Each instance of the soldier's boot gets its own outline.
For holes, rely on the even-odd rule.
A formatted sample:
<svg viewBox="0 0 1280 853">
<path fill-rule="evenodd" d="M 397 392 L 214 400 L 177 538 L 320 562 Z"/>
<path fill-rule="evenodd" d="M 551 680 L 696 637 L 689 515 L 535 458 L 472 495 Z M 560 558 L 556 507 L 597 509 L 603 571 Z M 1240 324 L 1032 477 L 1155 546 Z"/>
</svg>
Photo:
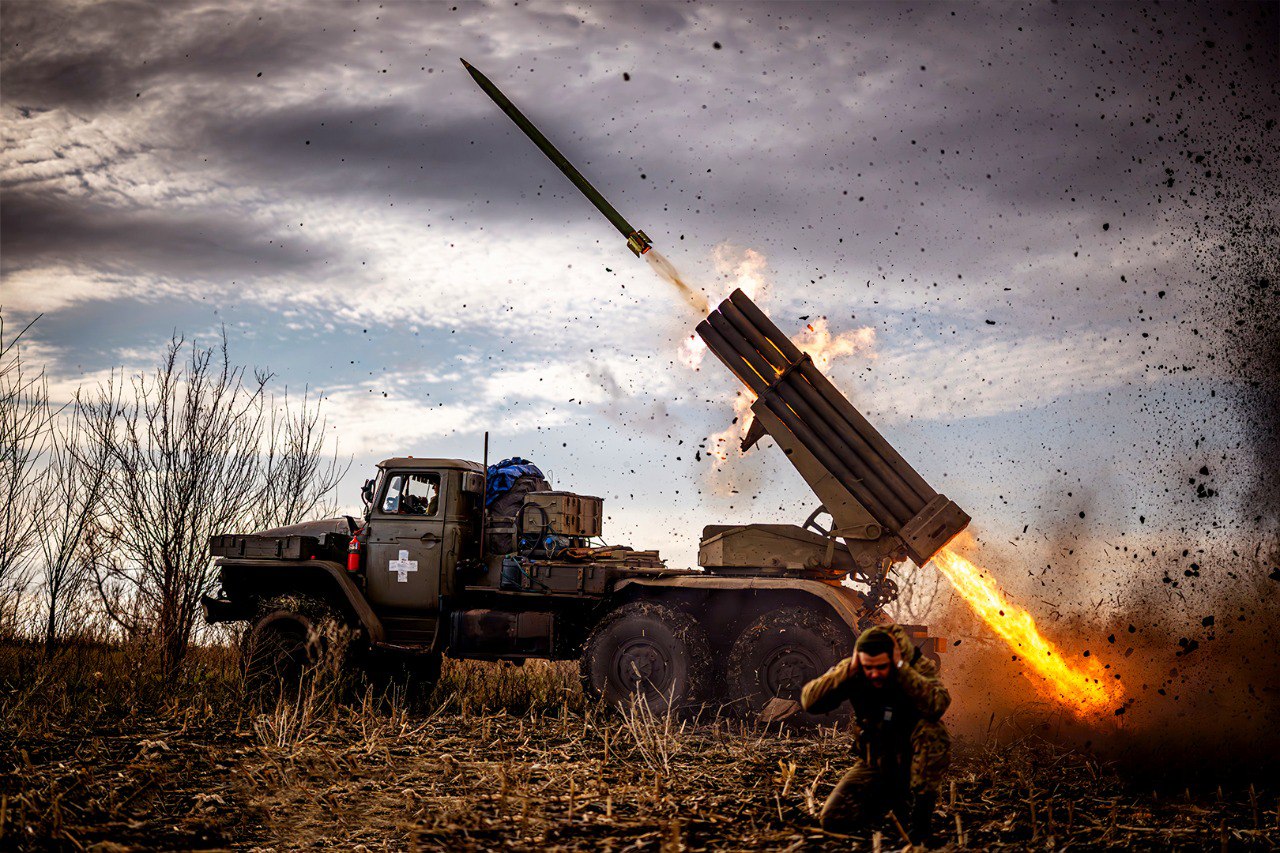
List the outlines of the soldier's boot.
<svg viewBox="0 0 1280 853">
<path fill-rule="evenodd" d="M 932 817 L 937 798 L 937 793 L 930 791 L 916 791 L 912 799 L 908 831 L 912 844 L 928 847 L 932 841 Z"/>
</svg>

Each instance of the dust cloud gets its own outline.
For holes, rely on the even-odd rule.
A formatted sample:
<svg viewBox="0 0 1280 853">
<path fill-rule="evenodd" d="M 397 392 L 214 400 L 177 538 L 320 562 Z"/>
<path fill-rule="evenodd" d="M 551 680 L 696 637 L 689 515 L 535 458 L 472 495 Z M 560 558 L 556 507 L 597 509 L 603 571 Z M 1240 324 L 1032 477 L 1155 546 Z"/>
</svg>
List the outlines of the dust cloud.
<svg viewBox="0 0 1280 853">
<path fill-rule="evenodd" d="M 943 676 L 954 698 L 947 720 L 954 733 L 973 739 L 1015 740 L 1032 734 L 1092 752 L 1125 768 L 1133 777 L 1159 786 L 1215 785 L 1242 774 L 1255 778 L 1278 775 L 1273 759 L 1280 751 L 1280 656 L 1274 654 L 1280 618 L 1279 547 L 1273 542 L 1257 544 L 1251 552 L 1202 555 L 1158 552 L 1156 559 L 1186 566 L 1169 583 L 1151 584 L 1149 577 L 1138 575 L 1121 591 L 1119 606 L 1092 608 L 1075 603 L 1045 622 L 1044 632 L 1076 656 L 1090 655 L 1125 689 L 1127 700 L 1102 722 L 1083 723 L 1062 706 L 1038 698 L 1020 657 L 977 624 L 962 601 L 947 596 L 929 617 L 930 631 L 947 639 Z M 1097 568 L 1081 561 L 1070 574 L 1086 575 Z M 1188 580 L 1209 581 L 1188 587 Z"/>
</svg>

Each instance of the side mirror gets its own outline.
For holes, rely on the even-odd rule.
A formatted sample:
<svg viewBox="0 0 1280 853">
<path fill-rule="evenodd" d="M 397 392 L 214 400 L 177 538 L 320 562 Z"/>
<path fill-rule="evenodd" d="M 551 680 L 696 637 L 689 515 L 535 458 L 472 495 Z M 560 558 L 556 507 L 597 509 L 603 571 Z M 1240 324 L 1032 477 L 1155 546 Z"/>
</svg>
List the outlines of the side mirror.
<svg viewBox="0 0 1280 853">
<path fill-rule="evenodd" d="M 361 498 L 366 507 L 370 507 L 374 499 L 374 493 L 375 479 L 367 479 L 364 483 L 361 489 Z"/>
</svg>

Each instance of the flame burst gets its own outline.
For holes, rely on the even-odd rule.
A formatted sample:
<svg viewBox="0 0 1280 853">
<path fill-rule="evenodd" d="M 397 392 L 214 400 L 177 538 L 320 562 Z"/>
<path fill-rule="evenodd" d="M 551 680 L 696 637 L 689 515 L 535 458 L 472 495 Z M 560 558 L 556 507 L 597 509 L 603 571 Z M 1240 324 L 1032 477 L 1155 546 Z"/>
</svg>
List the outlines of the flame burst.
<svg viewBox="0 0 1280 853">
<path fill-rule="evenodd" d="M 876 358 L 872 349 L 875 343 L 875 328 L 865 327 L 833 335 L 830 331 L 826 318 L 819 318 L 791 339 L 797 347 L 809 355 L 820 370 L 826 371 L 835 359 L 861 352 L 869 358 Z"/>
<path fill-rule="evenodd" d="M 731 283 L 726 293 L 738 288 L 753 301 L 766 297 L 767 283 L 764 274 L 767 263 L 766 257 L 758 251 L 748 248 L 739 249 L 726 241 L 713 248 L 712 257 L 717 273 Z"/>
<path fill-rule="evenodd" d="M 1110 713 L 1124 702 L 1124 692 L 1117 679 L 1094 658 L 1087 658 L 1076 664 L 1067 661 L 1055 646 L 1040 634 L 1031 615 L 1024 609 L 1010 603 L 976 565 L 948 548 L 942 548 L 931 561 L 982 620 L 1015 651 L 1037 677 L 1023 671 L 1039 693 L 1047 698 L 1064 704 L 1080 718 L 1099 718 Z"/>
<path fill-rule="evenodd" d="M 680 349 L 680 359 L 683 364 L 691 369 L 698 370 L 707 350 L 705 342 L 696 333 L 688 336 L 682 343 Z"/>
</svg>

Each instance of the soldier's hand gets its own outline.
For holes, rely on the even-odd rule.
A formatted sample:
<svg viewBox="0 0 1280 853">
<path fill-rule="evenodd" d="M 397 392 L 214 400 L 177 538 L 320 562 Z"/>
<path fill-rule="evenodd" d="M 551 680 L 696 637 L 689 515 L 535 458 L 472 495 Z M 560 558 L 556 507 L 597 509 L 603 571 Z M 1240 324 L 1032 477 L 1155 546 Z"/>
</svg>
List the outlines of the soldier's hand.
<svg viewBox="0 0 1280 853">
<path fill-rule="evenodd" d="M 915 657 L 916 648 L 909 635 L 900 625 L 894 624 L 888 628 L 895 640 L 894 661 L 895 667 L 909 665 Z"/>
</svg>

